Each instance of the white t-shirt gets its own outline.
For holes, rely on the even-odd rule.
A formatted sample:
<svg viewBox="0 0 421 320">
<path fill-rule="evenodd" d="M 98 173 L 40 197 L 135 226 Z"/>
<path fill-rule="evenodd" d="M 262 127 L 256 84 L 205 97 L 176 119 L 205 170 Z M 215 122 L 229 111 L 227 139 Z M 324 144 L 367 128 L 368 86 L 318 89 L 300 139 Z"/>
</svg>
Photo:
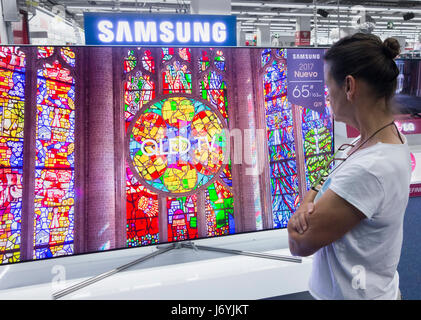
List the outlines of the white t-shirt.
<svg viewBox="0 0 421 320">
<path fill-rule="evenodd" d="M 328 188 L 357 208 L 367 217 L 340 239 L 318 250 L 314 255 L 312 271 L 309 283 L 309 291 L 317 299 L 396 299 L 398 294 L 399 280 L 397 269 L 400 257 L 403 237 L 403 220 L 409 196 L 409 189 L 411 173 L 410 154 L 406 139 L 403 135 L 404 144 L 392 144 L 378 143 L 372 146 L 356 151 L 331 174 L 316 197 L 316 202 Z"/>
</svg>

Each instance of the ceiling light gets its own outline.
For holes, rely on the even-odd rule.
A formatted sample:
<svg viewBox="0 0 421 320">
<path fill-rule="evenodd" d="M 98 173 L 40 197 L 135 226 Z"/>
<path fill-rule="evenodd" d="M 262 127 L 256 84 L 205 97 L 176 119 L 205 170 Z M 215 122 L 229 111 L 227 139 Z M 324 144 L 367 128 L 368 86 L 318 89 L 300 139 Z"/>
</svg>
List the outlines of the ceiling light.
<svg viewBox="0 0 421 320">
<path fill-rule="evenodd" d="M 318 14 L 323 17 L 326 18 L 327 16 L 328 18 L 329 12 L 323 9 L 318 9 L 317 11 L 317 15 Z"/>
<path fill-rule="evenodd" d="M 268 16 L 285 16 L 289 17 L 294 16 L 307 16 L 312 17 L 313 15 L 314 14 L 308 13 L 299 13 L 293 12 L 295 13 L 287 12 L 262 12 L 256 11 L 252 12 L 246 11 L 232 11 L 231 13 L 234 15 L 249 15 Z"/>
<path fill-rule="evenodd" d="M 256 7 L 274 8 L 297 9 L 313 9 L 313 5 L 304 4 L 290 3 L 286 3 L 278 4 L 280 3 L 257 2 L 238 2 L 234 1 L 230 3 L 233 6 Z M 378 7 L 374 7 L 364 6 L 365 12 L 391 12 L 389 13 L 398 12 L 421 12 L 421 9 L 414 9 L 394 8 Z M 338 6 L 334 4 L 326 5 L 318 4 L 317 7 L 321 9 L 332 10 L 337 10 Z M 346 5 L 340 5 L 338 10 L 345 11 L 357 11 L 356 6 Z M 287 13 L 290 14 L 296 14 L 294 13 Z"/>
<path fill-rule="evenodd" d="M 403 16 L 404 21 L 407 21 L 413 19 L 415 16 L 413 12 L 407 12 L 409 13 L 405 13 Z"/>
</svg>

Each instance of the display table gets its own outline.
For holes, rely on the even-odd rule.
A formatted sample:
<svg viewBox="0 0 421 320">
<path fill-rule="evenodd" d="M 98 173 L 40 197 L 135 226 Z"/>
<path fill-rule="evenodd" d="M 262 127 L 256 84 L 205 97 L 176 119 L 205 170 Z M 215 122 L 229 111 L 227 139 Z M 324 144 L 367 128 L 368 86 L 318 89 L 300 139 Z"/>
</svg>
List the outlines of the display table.
<svg viewBox="0 0 421 320">
<path fill-rule="evenodd" d="M 60 299 L 148 299 L 161 300 L 174 299 L 178 300 L 229 299 L 260 299 L 306 291 L 311 268 L 312 257 L 302 259 L 302 263 L 297 263 L 182 248 L 172 250 L 141 263 L 70 294 Z M 125 264 L 157 250 L 155 246 L 66 257 L 1 266 L 0 271 L 0 299 L 52 299 L 53 293 L 84 280 Z M 283 229 L 198 240 L 194 242 L 201 245 L 274 254 L 290 255 L 287 243 L 287 230 Z"/>
</svg>

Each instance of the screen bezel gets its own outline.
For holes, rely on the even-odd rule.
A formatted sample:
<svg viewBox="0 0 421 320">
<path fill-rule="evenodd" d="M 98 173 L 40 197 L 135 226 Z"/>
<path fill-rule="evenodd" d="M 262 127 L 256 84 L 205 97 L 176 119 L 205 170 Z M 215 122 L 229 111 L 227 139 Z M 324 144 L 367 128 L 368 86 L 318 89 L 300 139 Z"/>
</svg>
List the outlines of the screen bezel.
<svg viewBox="0 0 421 320">
<path fill-rule="evenodd" d="M 8 262 L 0 264 L 0 266 L 15 265 L 23 263 L 38 262 L 54 259 L 67 258 L 102 253 L 107 253 L 115 251 L 131 249 L 146 248 L 146 247 L 153 248 L 160 246 L 170 245 L 176 243 L 189 242 L 209 239 L 231 237 L 242 235 L 268 232 L 278 230 L 286 230 L 286 227 L 282 228 L 277 228 L 267 229 L 248 231 L 244 231 L 232 234 L 221 235 L 210 237 L 200 237 L 193 239 L 186 239 L 182 240 L 161 242 L 156 244 L 151 244 L 139 246 L 115 248 L 104 250 L 90 251 L 57 256 L 55 257 L 48 257 L 40 259 L 22 260 L 15 262 Z M 131 45 L 106 45 L 108 46 L 100 45 L 40 45 L 20 44 L 14 45 L 0 44 L 1 47 L 28 47 L 32 48 L 43 47 L 49 47 L 60 48 L 64 47 L 77 48 L 88 48 L 93 47 L 100 48 L 104 47 L 105 48 L 145 48 L 186 48 L 186 46 L 159 46 L 149 45 L 145 46 Z M 266 47 L 248 46 L 227 46 L 215 47 L 217 46 L 208 47 L 200 45 L 201 46 L 188 46 L 188 48 L 205 49 L 213 48 L 217 49 L 221 48 L 222 50 L 231 49 L 243 49 L 260 50 L 269 49 L 273 50 L 280 49 L 327 49 L 330 48 L 326 46 L 315 47 L 307 46 L 293 47 L 289 46 L 283 47 L 274 47 L 270 46 Z M 332 113 L 332 154 L 335 147 L 335 132 L 334 117 Z M 149 105 L 150 101 L 146 104 Z"/>
</svg>

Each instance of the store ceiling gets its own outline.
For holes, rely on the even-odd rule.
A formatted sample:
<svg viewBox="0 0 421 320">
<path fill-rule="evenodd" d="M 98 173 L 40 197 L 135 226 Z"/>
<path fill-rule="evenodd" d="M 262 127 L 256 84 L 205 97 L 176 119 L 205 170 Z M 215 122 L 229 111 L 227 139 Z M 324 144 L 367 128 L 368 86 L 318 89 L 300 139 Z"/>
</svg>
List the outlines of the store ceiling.
<svg viewBox="0 0 421 320">
<path fill-rule="evenodd" d="M 366 14 L 373 18 L 375 25 L 374 33 L 380 33 L 394 35 L 418 36 L 421 32 L 421 0 L 384 0 L 380 1 L 334 0 L 316 0 L 316 8 L 325 10 L 328 14 L 327 18 L 317 14 L 318 32 L 322 35 L 337 27 L 350 27 L 353 22 L 355 26 L 355 16 L 361 14 L 362 7 L 366 10 Z M 287 34 L 291 34 L 295 31 L 296 18 L 302 16 L 314 17 L 314 9 L 313 0 L 291 0 L 281 1 L 277 0 L 255 1 L 239 1 L 231 0 L 231 13 L 236 16 L 244 31 L 254 31 L 261 26 L 270 26 L 271 31 Z M 133 0 L 39 0 L 41 6 L 49 10 L 58 10 L 65 11 L 67 19 L 73 19 L 83 28 L 83 12 L 108 12 L 171 13 L 190 13 L 190 0 L 169 0 L 159 1 L 149 0 L 145 1 Z M 414 18 L 408 21 L 404 21 L 403 15 L 409 12 L 414 12 Z M 23 7 L 35 1 L 19 0 L 19 4 Z M 393 21 L 393 29 L 388 28 L 389 23 Z M 339 17 L 337 15 L 339 3 Z"/>
</svg>

